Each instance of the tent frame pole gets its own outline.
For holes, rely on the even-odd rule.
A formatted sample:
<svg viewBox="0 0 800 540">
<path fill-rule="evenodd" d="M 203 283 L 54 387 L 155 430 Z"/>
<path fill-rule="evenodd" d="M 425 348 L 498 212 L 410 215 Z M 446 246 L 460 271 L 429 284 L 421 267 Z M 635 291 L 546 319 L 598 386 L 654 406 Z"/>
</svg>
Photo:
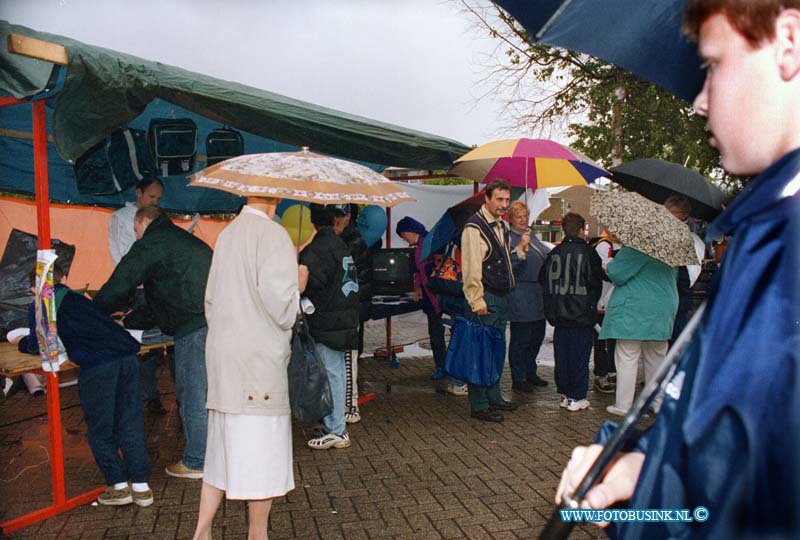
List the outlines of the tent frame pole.
<svg viewBox="0 0 800 540">
<path fill-rule="evenodd" d="M 70 499 L 66 498 L 60 401 L 58 379 L 58 372 L 44 373 L 46 383 L 48 423 L 51 471 L 51 484 L 53 496 L 53 504 L 47 507 L 0 524 L 0 537 L 92 501 L 105 489 L 97 488 Z M 50 249 L 51 245 L 49 207 L 46 115 L 45 100 L 38 100 L 31 103 L 32 109 L 34 167 L 37 218 L 38 249 Z M 0 106 L 7 106 L 28 103 L 9 96 L 0 98 Z"/>
</svg>

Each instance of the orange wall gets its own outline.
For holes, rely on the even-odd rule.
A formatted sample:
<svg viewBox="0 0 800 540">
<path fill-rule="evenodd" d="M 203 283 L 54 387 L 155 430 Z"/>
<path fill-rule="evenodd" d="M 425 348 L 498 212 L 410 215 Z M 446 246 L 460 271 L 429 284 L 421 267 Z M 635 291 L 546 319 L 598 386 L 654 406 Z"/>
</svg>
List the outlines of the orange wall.
<svg viewBox="0 0 800 540">
<path fill-rule="evenodd" d="M 75 256 L 68 280 L 70 287 L 82 288 L 87 285 L 90 290 L 98 290 L 112 273 L 114 266 L 108 247 L 108 220 L 113 211 L 104 208 L 70 205 L 52 204 L 50 211 L 51 237 L 76 246 Z M 37 234 L 36 207 L 34 202 L 11 198 L 0 197 L 0 253 L 4 251 L 10 232 L 14 228 L 33 234 Z M 194 229 L 194 234 L 213 248 L 219 234 L 229 222 L 218 220 L 202 218 Z M 191 220 L 172 220 L 178 225 L 187 229 Z"/>
</svg>

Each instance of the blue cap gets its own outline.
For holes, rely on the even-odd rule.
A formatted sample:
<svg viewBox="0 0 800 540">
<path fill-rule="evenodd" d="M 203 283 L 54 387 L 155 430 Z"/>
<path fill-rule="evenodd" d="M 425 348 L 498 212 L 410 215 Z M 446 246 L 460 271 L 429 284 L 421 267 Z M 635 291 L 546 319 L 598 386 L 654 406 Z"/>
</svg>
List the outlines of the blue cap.
<svg viewBox="0 0 800 540">
<path fill-rule="evenodd" d="M 335 212 L 340 213 L 344 215 L 348 215 L 351 213 L 351 209 L 350 204 L 333 204 L 335 205 L 330 205 L 334 210 Z"/>
</svg>

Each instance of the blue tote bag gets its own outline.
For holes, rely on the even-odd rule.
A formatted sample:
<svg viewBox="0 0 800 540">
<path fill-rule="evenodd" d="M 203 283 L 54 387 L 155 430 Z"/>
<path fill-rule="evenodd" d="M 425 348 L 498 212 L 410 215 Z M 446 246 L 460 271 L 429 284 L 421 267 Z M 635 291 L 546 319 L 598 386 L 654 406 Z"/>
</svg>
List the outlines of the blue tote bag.
<svg viewBox="0 0 800 540">
<path fill-rule="evenodd" d="M 451 335 L 446 357 L 444 370 L 451 376 L 460 380 L 476 385 L 485 386 L 492 386 L 499 380 L 505 361 L 505 340 L 500 331 L 493 327 L 461 317 L 457 317 Z"/>
</svg>

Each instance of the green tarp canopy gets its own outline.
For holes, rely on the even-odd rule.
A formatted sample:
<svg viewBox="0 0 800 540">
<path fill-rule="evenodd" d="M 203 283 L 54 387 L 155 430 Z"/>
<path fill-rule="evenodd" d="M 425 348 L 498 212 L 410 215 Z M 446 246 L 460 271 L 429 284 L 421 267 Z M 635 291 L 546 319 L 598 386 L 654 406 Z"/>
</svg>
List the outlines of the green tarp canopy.
<svg viewBox="0 0 800 540">
<path fill-rule="evenodd" d="M 63 45 L 69 57 L 63 86 L 57 94 L 53 115 L 52 132 L 57 150 L 65 160 L 72 162 L 116 129 L 126 125 L 143 112 L 148 103 L 159 98 L 220 123 L 262 137 L 294 146 L 308 146 L 315 152 L 384 165 L 427 169 L 446 168 L 469 148 L 459 142 L 337 111 L 237 83 L 226 81 L 107 49 L 89 45 L 64 37 L 36 31 L 0 20 L 0 90 L 22 99 L 38 94 L 55 83 L 53 64 L 9 53 L 5 46 L 8 34 L 13 33 Z"/>
</svg>

